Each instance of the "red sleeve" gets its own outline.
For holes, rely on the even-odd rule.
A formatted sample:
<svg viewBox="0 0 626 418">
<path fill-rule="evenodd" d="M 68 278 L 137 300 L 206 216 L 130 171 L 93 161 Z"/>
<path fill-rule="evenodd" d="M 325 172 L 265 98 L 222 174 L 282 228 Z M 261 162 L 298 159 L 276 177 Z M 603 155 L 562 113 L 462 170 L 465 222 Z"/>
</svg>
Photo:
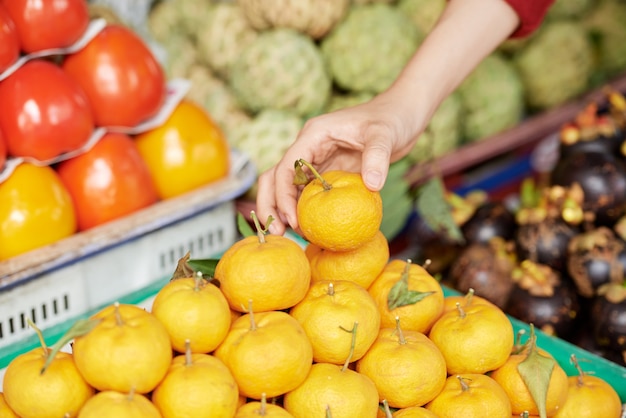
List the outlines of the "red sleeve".
<svg viewBox="0 0 626 418">
<path fill-rule="evenodd" d="M 516 31 L 509 37 L 513 38 L 520 38 L 528 35 L 537 29 L 541 24 L 549 8 L 555 0 L 505 0 L 515 11 L 518 15 L 520 19 L 520 24 Z"/>
</svg>

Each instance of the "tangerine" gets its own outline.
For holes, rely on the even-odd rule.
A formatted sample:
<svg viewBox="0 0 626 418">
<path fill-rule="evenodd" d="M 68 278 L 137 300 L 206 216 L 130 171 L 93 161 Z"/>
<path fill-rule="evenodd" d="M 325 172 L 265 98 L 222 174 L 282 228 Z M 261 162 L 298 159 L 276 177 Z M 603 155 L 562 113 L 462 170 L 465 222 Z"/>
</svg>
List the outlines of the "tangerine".
<svg viewBox="0 0 626 418">
<path fill-rule="evenodd" d="M 261 232 L 256 236 L 249 236 L 238 241 L 228 248 L 217 263 L 214 276 L 220 283 L 220 288 L 232 309 L 244 313 L 251 299 L 255 307 L 255 311 L 259 312 L 288 309 L 295 305 L 303 299 L 310 285 L 310 265 L 303 249 L 294 241 L 284 236 L 278 235 L 265 235 Z"/>
<path fill-rule="evenodd" d="M 379 192 L 373 192 L 366 187 L 360 174 L 339 170 L 328 171 L 321 175 L 306 163 L 315 175 L 314 179 L 304 186 L 302 190 L 296 206 L 298 223 L 300 229 L 306 240 L 322 248 L 335 251 L 343 251 L 352 250 L 364 244 L 373 238 L 379 230 L 382 220 L 382 201 Z"/>
</svg>

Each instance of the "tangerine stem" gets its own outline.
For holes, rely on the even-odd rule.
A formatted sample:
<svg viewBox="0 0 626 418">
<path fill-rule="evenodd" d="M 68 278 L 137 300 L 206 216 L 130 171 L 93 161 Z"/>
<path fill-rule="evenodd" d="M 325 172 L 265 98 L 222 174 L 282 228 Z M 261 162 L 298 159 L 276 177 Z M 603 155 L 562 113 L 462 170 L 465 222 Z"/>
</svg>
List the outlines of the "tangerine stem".
<svg viewBox="0 0 626 418">
<path fill-rule="evenodd" d="M 456 376 L 460 383 L 462 391 L 464 392 L 469 390 L 470 388 L 470 386 L 464 381 L 467 380 L 472 380 L 458 375 Z"/>
<path fill-rule="evenodd" d="M 473 295 L 474 297 L 475 292 L 473 288 L 469 288 L 469 289 L 466 295 L 466 301 L 465 306 L 468 307 L 470 306 L 473 300 Z"/>
<path fill-rule="evenodd" d="M 254 223 L 258 238 L 260 243 L 265 243 L 265 234 L 263 228 L 262 228 L 254 210 L 253 209 L 250 213 L 252 219 Z"/>
<path fill-rule="evenodd" d="M 354 354 L 356 342 L 356 334 L 358 325 L 358 321 L 355 321 L 353 327 L 351 331 L 352 335 L 351 344 L 349 354 L 345 361 L 343 366 L 341 370 L 342 372 L 346 370 L 348 367 Z"/>
<path fill-rule="evenodd" d="M 263 392 L 261 398 L 261 405 L 259 410 L 258 411 L 260 416 L 265 416 L 267 412 L 266 410 L 267 408 L 267 403 L 266 394 L 267 393 Z"/>
<path fill-rule="evenodd" d="M 527 411 L 523 411 L 520 415 L 520 417 L 525 418 L 529 418 L 529 412 Z"/>
<path fill-rule="evenodd" d="M 331 281 L 328 286 L 328 290 L 327 294 L 330 296 L 334 296 L 335 292 L 334 287 L 334 285 Z"/>
<path fill-rule="evenodd" d="M 132 385 L 128 394 L 127 399 L 128 401 L 132 401 L 136 392 L 136 389 L 134 384 L 133 387 Z"/>
<path fill-rule="evenodd" d="M 385 416 L 387 418 L 392 418 L 392 414 L 388 404 L 388 400 L 384 399 L 382 400 Z"/>
<path fill-rule="evenodd" d="M 456 307 L 459 313 L 459 315 L 461 318 L 465 318 L 466 317 L 466 313 L 461 306 L 459 302 L 457 302 L 456 305 Z"/>
<path fill-rule="evenodd" d="M 585 373 L 582 369 L 577 359 L 575 354 L 571 354 L 570 356 L 570 360 L 574 365 L 578 372 L 579 373 L 577 381 L 577 384 L 579 387 L 584 385 L 584 379 Z"/>
<path fill-rule="evenodd" d="M 425 270 L 429 270 L 428 269 L 432 263 L 432 260 L 430 259 L 426 259 L 423 264 L 422 266 Z"/>
<path fill-rule="evenodd" d="M 251 298 L 248 302 L 248 312 L 250 316 L 250 331 L 254 331 L 257 329 L 257 325 L 255 321 L 254 314 L 252 307 L 253 302 Z"/>
<path fill-rule="evenodd" d="M 321 183 L 324 189 L 324 190 L 328 190 L 332 189 L 332 185 L 328 183 L 312 165 L 312 164 L 308 162 L 303 159 L 298 159 L 297 162 L 302 165 L 305 165 L 314 175 Z"/>
<path fill-rule="evenodd" d="M 203 280 L 203 274 L 201 271 L 197 271 L 195 274 L 194 289 L 194 291 L 198 292 L 200 290 L 200 286 Z"/>
<path fill-rule="evenodd" d="M 190 340 L 186 338 L 185 343 L 185 366 L 191 366 L 193 361 L 192 358 L 192 354 Z"/>
<path fill-rule="evenodd" d="M 114 312 L 116 323 L 116 325 L 120 326 L 124 325 L 124 323 L 119 309 L 120 305 L 119 302 L 116 301 L 114 304 Z"/>
<path fill-rule="evenodd" d="M 40 344 L 43 350 L 45 355 L 49 354 L 48 353 L 48 348 L 46 343 L 43 337 L 43 333 L 42 332 L 34 323 L 30 318 L 27 318 L 27 322 L 31 328 L 33 328 L 37 335 L 40 342 Z"/>
<path fill-rule="evenodd" d="M 330 406 L 328 405 L 326 405 L 326 409 L 325 416 L 327 418 L 332 418 L 332 412 L 331 414 Z"/>
<path fill-rule="evenodd" d="M 396 326 L 396 330 L 398 334 L 399 339 L 399 343 L 404 345 L 405 343 L 406 345 L 406 340 L 404 336 L 403 332 L 400 326 L 400 320 L 399 316 L 396 316 L 395 318 Z"/>
</svg>

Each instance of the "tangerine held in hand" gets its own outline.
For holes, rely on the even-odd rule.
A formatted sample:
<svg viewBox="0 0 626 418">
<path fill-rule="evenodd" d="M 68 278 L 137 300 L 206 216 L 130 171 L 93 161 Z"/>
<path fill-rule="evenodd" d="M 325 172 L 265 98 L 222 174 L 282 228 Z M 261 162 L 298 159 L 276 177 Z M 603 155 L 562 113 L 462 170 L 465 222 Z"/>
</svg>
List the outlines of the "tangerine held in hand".
<svg viewBox="0 0 626 418">
<path fill-rule="evenodd" d="M 379 230 L 382 220 L 382 200 L 379 193 L 371 191 L 366 187 L 360 174 L 338 170 L 334 170 L 317 177 L 311 181 L 303 188 L 297 203 L 297 217 L 299 227 L 305 239 L 320 247 L 335 251 L 343 251 L 352 250 L 372 239 Z"/>
</svg>

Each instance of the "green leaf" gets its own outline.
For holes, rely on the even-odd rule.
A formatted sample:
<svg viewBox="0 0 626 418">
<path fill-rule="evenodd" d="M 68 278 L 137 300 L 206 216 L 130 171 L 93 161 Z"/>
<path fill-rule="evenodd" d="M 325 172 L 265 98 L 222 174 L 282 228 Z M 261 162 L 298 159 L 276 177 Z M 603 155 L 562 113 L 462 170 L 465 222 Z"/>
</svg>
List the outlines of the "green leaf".
<svg viewBox="0 0 626 418">
<path fill-rule="evenodd" d="M 187 264 L 196 272 L 201 272 L 204 278 L 212 278 L 214 275 L 216 266 L 220 259 L 192 259 L 187 261 Z"/>
<path fill-rule="evenodd" d="M 72 326 L 53 346 L 48 354 L 40 373 L 43 374 L 47 369 L 58 353 L 63 347 L 76 338 L 83 336 L 90 332 L 101 321 L 98 319 L 78 319 Z"/>
<path fill-rule="evenodd" d="M 238 230 L 243 237 L 247 237 L 249 236 L 256 235 L 256 234 L 244 216 L 241 212 L 238 212 L 237 217 L 237 224 Z"/>
<path fill-rule="evenodd" d="M 536 346 L 536 337 L 534 334 L 534 329 L 531 323 L 531 341 L 527 357 L 517 367 L 518 370 L 534 401 L 538 408 L 540 414 L 540 418 L 546 418 L 547 414 L 546 410 L 547 394 L 551 378 L 552 372 L 557 362 L 553 358 L 540 354 Z"/>
<path fill-rule="evenodd" d="M 460 229 L 453 219 L 451 209 L 445 198 L 445 187 L 440 177 L 433 177 L 421 186 L 417 194 L 416 205 L 418 212 L 433 231 L 446 235 L 453 242 L 462 244 L 465 240 L 463 235 Z"/>
<path fill-rule="evenodd" d="M 435 291 L 424 292 L 409 290 L 408 285 L 408 268 L 411 264 L 407 262 L 407 269 L 403 272 L 401 277 L 392 287 L 388 295 L 387 302 L 388 308 L 390 311 L 398 307 L 415 304 L 431 294 Z"/>
</svg>

